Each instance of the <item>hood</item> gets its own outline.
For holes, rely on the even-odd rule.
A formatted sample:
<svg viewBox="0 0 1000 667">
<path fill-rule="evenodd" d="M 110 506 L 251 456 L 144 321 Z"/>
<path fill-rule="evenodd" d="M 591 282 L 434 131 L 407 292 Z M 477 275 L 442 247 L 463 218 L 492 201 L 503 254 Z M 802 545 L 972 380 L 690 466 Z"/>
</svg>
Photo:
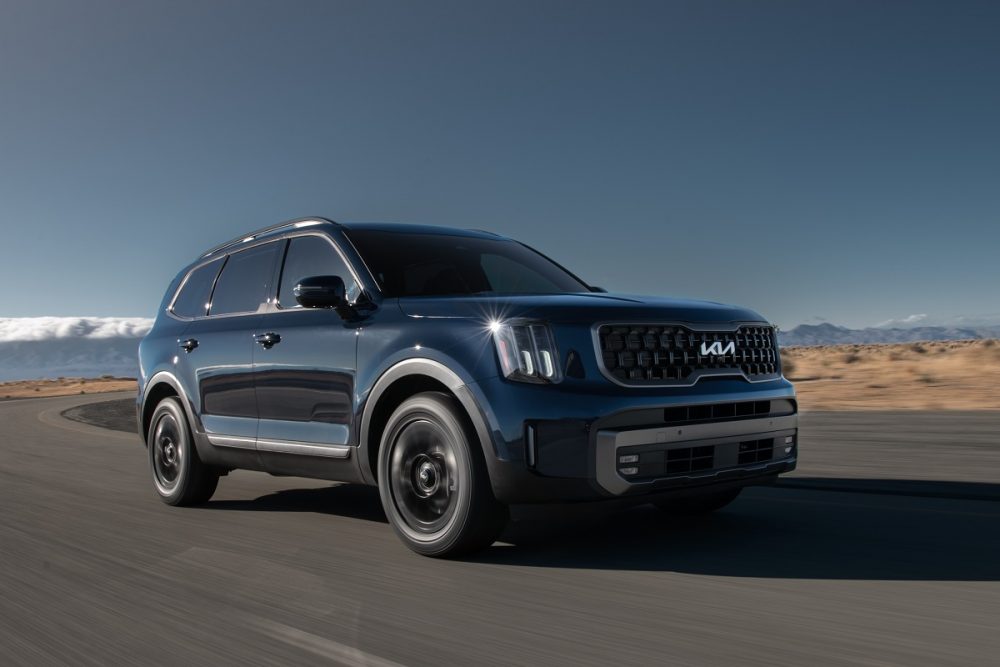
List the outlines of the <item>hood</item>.
<svg viewBox="0 0 1000 667">
<path fill-rule="evenodd" d="M 399 306 L 403 313 L 412 317 L 476 319 L 487 321 L 494 319 L 525 318 L 544 320 L 559 323 L 583 323 L 589 325 L 599 322 L 623 322 L 656 321 L 686 323 L 727 322 L 762 322 L 766 320 L 752 310 L 708 301 L 601 293 L 573 293 L 575 294 L 444 297 L 408 297 L 399 299 Z"/>
</svg>

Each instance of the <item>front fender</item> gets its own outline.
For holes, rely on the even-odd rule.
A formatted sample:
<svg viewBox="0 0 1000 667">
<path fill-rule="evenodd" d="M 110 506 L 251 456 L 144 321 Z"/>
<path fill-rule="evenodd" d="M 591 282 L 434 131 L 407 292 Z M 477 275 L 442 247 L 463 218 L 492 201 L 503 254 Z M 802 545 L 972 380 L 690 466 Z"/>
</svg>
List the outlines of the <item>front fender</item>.
<svg viewBox="0 0 1000 667">
<path fill-rule="evenodd" d="M 372 447 L 378 447 L 378 443 L 370 443 L 371 424 L 374 411 L 381 397 L 394 382 L 407 377 L 418 376 L 429 377 L 441 383 L 453 393 L 468 414 L 477 434 L 488 469 L 492 469 L 497 456 L 483 413 L 468 387 L 471 380 L 453 360 L 440 352 L 428 351 L 433 356 L 411 357 L 398 360 L 380 375 L 368 393 L 361 412 L 358 446 L 360 468 L 367 484 L 376 485 L 377 474 L 371 469 L 369 453 Z"/>
</svg>

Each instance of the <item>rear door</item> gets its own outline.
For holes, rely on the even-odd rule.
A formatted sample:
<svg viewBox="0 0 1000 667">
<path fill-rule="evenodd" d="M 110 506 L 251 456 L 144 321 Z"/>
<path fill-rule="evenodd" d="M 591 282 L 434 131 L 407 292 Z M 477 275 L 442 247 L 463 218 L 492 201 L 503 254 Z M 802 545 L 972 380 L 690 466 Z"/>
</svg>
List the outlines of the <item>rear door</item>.
<svg viewBox="0 0 1000 667">
<path fill-rule="evenodd" d="M 303 277 L 337 275 L 344 280 L 348 301 L 354 301 L 361 287 L 331 238 L 320 234 L 308 234 L 289 238 L 281 269 L 274 308 L 257 321 L 257 343 L 253 350 L 256 395 L 259 412 L 258 450 L 266 468 L 272 472 L 295 474 L 303 462 L 295 457 L 321 457 L 330 461 L 349 459 L 352 430 L 358 323 L 347 322 L 331 309 L 302 308 L 294 300 L 293 289 Z"/>
<path fill-rule="evenodd" d="M 264 304 L 281 246 L 281 242 L 272 242 L 230 254 L 226 260 L 212 293 L 207 317 L 196 319 L 185 332 L 181 345 L 191 350 L 181 352 L 197 387 L 199 408 L 202 424 L 210 442 L 216 446 L 250 450 L 255 450 L 258 414 L 253 384 L 252 362 L 253 332 Z"/>
</svg>

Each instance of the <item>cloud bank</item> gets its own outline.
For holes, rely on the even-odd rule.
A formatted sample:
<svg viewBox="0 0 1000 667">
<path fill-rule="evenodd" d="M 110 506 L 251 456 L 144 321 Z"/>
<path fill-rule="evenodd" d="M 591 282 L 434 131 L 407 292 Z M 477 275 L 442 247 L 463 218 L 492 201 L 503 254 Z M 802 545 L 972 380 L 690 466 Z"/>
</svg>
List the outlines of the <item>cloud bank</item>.
<svg viewBox="0 0 1000 667">
<path fill-rule="evenodd" d="M 121 338 L 142 338 L 152 326 L 152 318 L 87 317 L 31 317 L 29 318 L 0 318 L 0 341 L 10 342 L 39 341 L 63 339 L 98 339 Z"/>
</svg>

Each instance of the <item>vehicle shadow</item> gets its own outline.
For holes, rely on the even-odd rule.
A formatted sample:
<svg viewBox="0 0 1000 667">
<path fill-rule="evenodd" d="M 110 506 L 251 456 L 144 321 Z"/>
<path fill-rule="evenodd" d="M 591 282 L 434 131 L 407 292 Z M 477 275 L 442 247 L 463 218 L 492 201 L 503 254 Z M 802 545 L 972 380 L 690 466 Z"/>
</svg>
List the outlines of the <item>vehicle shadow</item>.
<svg viewBox="0 0 1000 667">
<path fill-rule="evenodd" d="M 309 512 L 333 515 L 383 523 L 388 523 L 380 502 L 378 489 L 374 487 L 349 484 L 341 484 L 326 487 L 282 490 L 250 500 L 222 500 L 210 501 L 201 507 L 208 509 L 221 510 L 281 512 Z"/>
<path fill-rule="evenodd" d="M 740 577 L 864 580 L 1000 581 L 1000 503 L 972 501 L 871 492 L 849 493 L 777 487 L 749 489 L 729 507 L 709 516 L 671 519 L 650 505 L 610 514 L 588 516 L 570 509 L 564 518 L 550 515 L 512 523 L 500 543 L 473 560 L 515 566 L 661 571 Z M 982 495 L 996 485 L 948 483 L 963 497 Z M 904 487 L 916 493 L 936 494 L 940 483 L 906 480 Z M 846 487 L 850 480 L 832 480 L 835 486 Z"/>
<path fill-rule="evenodd" d="M 831 479 L 816 480 L 822 491 L 802 488 L 808 481 L 801 478 L 795 488 L 767 487 L 749 489 L 730 506 L 712 515 L 688 518 L 669 518 L 650 505 L 618 510 L 599 504 L 518 508 L 510 525 L 496 545 L 466 561 L 517 567 L 541 567 L 674 572 L 735 577 L 859 580 L 1000 581 L 1000 503 L 974 499 L 994 496 L 998 485 L 910 480 L 870 480 L 857 487 L 863 492 L 844 492 L 857 480 Z M 211 501 L 204 508 L 231 511 L 312 512 L 386 523 L 377 489 L 356 485 L 337 485 L 328 487 L 284 490 L 249 500 Z M 940 497 L 943 488 L 954 493 L 957 499 Z M 905 494 L 880 489 L 905 489 Z"/>
</svg>

